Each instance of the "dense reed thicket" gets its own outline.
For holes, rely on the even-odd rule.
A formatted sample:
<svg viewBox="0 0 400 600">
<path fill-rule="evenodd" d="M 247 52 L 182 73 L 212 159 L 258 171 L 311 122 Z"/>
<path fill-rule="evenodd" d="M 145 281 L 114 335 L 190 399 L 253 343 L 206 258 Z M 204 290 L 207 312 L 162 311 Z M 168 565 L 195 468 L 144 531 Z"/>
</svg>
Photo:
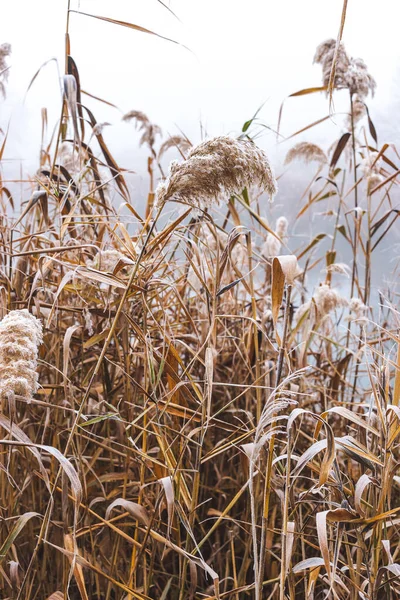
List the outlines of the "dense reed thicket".
<svg viewBox="0 0 400 600">
<path fill-rule="evenodd" d="M 124 116 L 142 130 L 142 146 L 147 149 L 150 186 L 147 202 L 134 206 L 122 170 L 114 161 L 95 116 L 82 103 L 77 65 L 68 55 L 62 118 L 50 143 L 44 137 L 39 168 L 19 214 L 14 214 L 12 192 L 1 183 L 0 262 L 0 518 L 0 597 L 5 600 L 257 599 L 375 599 L 400 597 L 399 516 L 400 352 L 398 297 L 394 289 L 377 293 L 371 287 L 375 249 L 383 246 L 399 212 L 392 199 L 400 162 L 395 147 L 379 143 L 365 102 L 376 85 L 362 60 L 352 59 L 331 40 L 319 46 L 315 60 L 323 67 L 323 86 L 303 93 L 326 92 L 336 51 L 335 93 L 349 94 L 349 113 L 340 120 L 342 132 L 323 149 L 304 138 L 288 151 L 285 170 L 297 159 L 309 162 L 316 173 L 303 195 L 298 215 L 282 214 L 275 223 L 267 223 L 265 207 L 277 186 L 267 155 L 251 140 L 256 121 L 247 121 L 239 136 L 214 138 L 195 145 L 181 135 L 162 140 L 160 130 L 139 110 Z M 299 245 L 290 233 L 296 222 L 308 218 L 316 203 L 330 216 L 331 230 Z M 350 248 L 352 264 L 340 262 L 339 242 Z M 180 159 L 166 169 L 172 149 L 179 150 Z"/>
</svg>

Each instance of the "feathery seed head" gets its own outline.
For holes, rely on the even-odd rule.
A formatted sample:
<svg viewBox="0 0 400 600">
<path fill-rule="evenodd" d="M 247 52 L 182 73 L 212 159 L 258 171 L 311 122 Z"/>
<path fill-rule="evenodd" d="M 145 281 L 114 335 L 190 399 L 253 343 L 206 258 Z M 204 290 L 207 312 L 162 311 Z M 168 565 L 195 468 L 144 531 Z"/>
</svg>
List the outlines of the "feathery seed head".
<svg viewBox="0 0 400 600">
<path fill-rule="evenodd" d="M 337 308 L 347 306 L 347 301 L 342 297 L 333 289 L 329 285 L 323 284 L 318 287 L 314 295 L 314 298 L 320 318 L 322 318 L 326 316 Z"/>
<path fill-rule="evenodd" d="M 170 137 L 161 144 L 158 155 L 159 160 L 169 148 L 176 148 L 182 153 L 187 151 L 191 146 L 190 141 L 186 138 L 182 136 L 177 135 Z"/>
<path fill-rule="evenodd" d="M 376 88 L 376 80 L 369 74 L 367 66 L 363 60 L 359 58 L 355 59 L 351 58 L 345 79 L 346 85 L 352 94 L 358 94 L 359 97 L 366 97 L 370 91 L 373 98 Z"/>
<path fill-rule="evenodd" d="M 306 142 L 300 142 L 291 148 L 288 152 L 285 159 L 284 164 L 286 165 L 290 163 L 295 160 L 301 160 L 307 163 L 313 162 L 314 161 L 323 164 L 327 163 L 328 161 L 327 157 L 324 151 L 317 145 L 312 143 Z"/>
<path fill-rule="evenodd" d="M 156 136 L 162 134 L 162 130 L 159 126 L 152 123 L 149 119 L 143 112 L 139 111 L 132 110 L 124 115 L 122 118 L 123 121 L 135 121 L 137 127 L 139 131 L 143 131 L 143 133 L 139 143 L 140 145 L 147 144 L 151 147 L 154 145 Z"/>
<path fill-rule="evenodd" d="M 337 50 L 334 79 L 334 89 L 347 88 L 353 94 L 357 94 L 361 97 L 366 97 L 370 91 L 373 97 L 376 87 L 376 83 L 373 77 L 368 72 L 367 66 L 363 60 L 359 58 L 350 58 L 346 52 L 343 44 L 340 43 Z M 313 62 L 321 65 L 323 85 L 327 87 L 329 83 L 336 50 L 336 40 L 330 39 L 322 43 L 317 47 Z"/>
<path fill-rule="evenodd" d="M 323 74 L 323 85 L 327 87 L 329 83 L 333 61 L 335 56 L 336 40 L 332 39 L 328 39 L 322 43 L 317 47 L 313 62 L 321 65 Z M 334 88 L 343 87 L 347 70 L 350 64 L 350 60 L 345 50 L 344 46 L 341 42 L 338 49 L 335 73 L 334 84 Z"/>
<path fill-rule="evenodd" d="M 323 62 L 327 54 L 334 50 L 336 45 L 336 40 L 332 38 L 320 43 L 317 47 L 316 50 L 313 61 L 313 63 L 320 64 Z"/>
<path fill-rule="evenodd" d="M 122 118 L 123 121 L 129 121 L 133 120 L 135 121 L 137 126 L 139 126 L 139 130 L 140 130 L 147 127 L 150 122 L 146 114 L 140 111 L 132 110 L 125 114 Z"/>
<path fill-rule="evenodd" d="M 220 136 L 199 144 L 191 149 L 186 160 L 180 163 L 176 161 L 171 163 L 168 177 L 156 190 L 158 204 L 171 200 L 179 201 L 193 204 L 196 208 L 203 210 L 210 208 L 215 204 L 219 204 L 223 195 L 228 196 L 241 193 L 246 186 L 257 185 L 268 193 L 271 198 L 276 194 L 277 186 L 269 161 L 265 153 L 252 142 L 247 140 L 240 140 L 227 136 Z"/>
</svg>

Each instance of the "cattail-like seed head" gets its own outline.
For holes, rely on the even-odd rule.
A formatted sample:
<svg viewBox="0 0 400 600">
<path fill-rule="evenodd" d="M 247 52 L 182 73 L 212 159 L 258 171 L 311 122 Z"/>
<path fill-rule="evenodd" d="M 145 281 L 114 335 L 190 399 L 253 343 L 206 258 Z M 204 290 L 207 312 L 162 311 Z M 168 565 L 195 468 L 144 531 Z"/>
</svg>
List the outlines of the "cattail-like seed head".
<svg viewBox="0 0 400 600">
<path fill-rule="evenodd" d="M 157 188 L 157 200 L 159 204 L 172 200 L 193 204 L 196 208 L 203 210 L 210 208 L 215 204 L 219 204 L 223 195 L 228 196 L 241 193 L 246 186 L 257 185 L 268 193 L 271 198 L 276 194 L 277 186 L 269 161 L 265 153 L 249 140 L 240 140 L 227 136 L 220 136 L 199 144 L 191 149 L 186 160 L 180 163 L 175 161 L 171 164 L 168 178 Z"/>
<path fill-rule="evenodd" d="M 37 362 L 38 348 L 42 341 L 42 323 L 27 310 L 12 310 L 0 323 L 0 397 L 6 399 L 13 393 L 30 399 L 38 389 Z"/>
<path fill-rule="evenodd" d="M 300 142 L 291 148 L 288 152 L 285 159 L 284 164 L 286 165 L 290 163 L 295 160 L 301 160 L 307 163 L 314 162 L 319 162 L 320 164 L 324 164 L 328 162 L 327 156 L 323 150 L 317 145 L 312 143 L 306 142 Z"/>
</svg>

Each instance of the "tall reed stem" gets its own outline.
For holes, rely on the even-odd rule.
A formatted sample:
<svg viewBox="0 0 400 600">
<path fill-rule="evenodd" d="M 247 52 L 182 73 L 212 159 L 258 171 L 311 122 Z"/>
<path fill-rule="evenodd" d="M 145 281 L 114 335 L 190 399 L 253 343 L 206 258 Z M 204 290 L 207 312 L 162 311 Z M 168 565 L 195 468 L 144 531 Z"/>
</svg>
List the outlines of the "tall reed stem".
<svg viewBox="0 0 400 600">
<path fill-rule="evenodd" d="M 275 442 L 275 436 L 273 436 L 269 443 L 266 474 L 264 490 L 264 500 L 260 548 L 259 580 L 256 584 L 256 599 L 261 598 L 263 581 L 266 549 L 266 536 L 270 499 L 272 470 L 273 454 Z M 279 385 L 283 367 L 283 362 L 286 346 L 288 328 L 290 312 L 290 306 L 292 289 L 292 285 L 288 284 L 286 288 L 286 296 L 284 316 L 284 323 L 281 347 L 279 351 L 275 387 L 276 389 Z"/>
</svg>

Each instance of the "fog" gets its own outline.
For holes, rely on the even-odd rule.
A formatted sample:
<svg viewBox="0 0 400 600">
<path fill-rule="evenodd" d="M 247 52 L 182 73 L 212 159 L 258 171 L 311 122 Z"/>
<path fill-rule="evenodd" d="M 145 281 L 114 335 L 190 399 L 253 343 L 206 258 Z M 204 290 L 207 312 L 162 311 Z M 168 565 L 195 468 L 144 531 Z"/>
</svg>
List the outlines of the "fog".
<svg viewBox="0 0 400 600">
<path fill-rule="evenodd" d="M 292 169 L 289 180 L 282 167 L 282 159 L 293 142 L 282 139 L 329 114 L 328 100 L 323 93 L 288 99 L 284 106 L 279 143 L 275 134 L 280 105 L 288 95 L 303 88 L 321 85 L 320 66 L 312 64 L 315 48 L 323 39 L 337 36 L 343 1 L 253 0 L 172 0 L 165 5 L 156 0 L 71 0 L 69 29 L 72 55 L 79 69 L 82 89 L 115 105 L 118 110 L 84 95 L 83 101 L 94 113 L 98 122 L 108 121 L 113 125 L 105 129 L 104 137 L 119 165 L 138 174 L 132 179 L 133 202 L 139 205 L 148 188 L 145 150 L 138 148 L 139 135 L 132 125 L 121 122 L 121 115 L 130 110 L 141 110 L 168 135 L 183 131 L 195 144 L 207 135 L 237 132 L 262 104 L 259 119 L 266 127 L 257 126 L 257 143 L 267 150 L 280 178 L 280 192 L 275 203 L 274 214 L 282 207 L 297 207 L 304 189 L 315 173 L 313 166 Z M 64 72 L 64 41 L 68 2 L 59 0 L 14 0 L 3 7 L 0 29 L 0 42 L 10 42 L 13 48 L 6 100 L 0 103 L 0 126 L 9 133 L 4 156 L 3 176 L 6 181 L 34 174 L 40 148 L 42 106 L 47 108 L 49 117 L 48 139 L 59 118 L 61 99 L 59 75 Z M 384 0 L 378 4 L 372 0 L 349 0 L 343 40 L 350 55 L 363 57 L 377 82 L 376 96 L 367 102 L 381 142 L 399 142 L 398 112 L 400 48 L 396 41 L 400 7 L 396 0 Z M 336 91 L 334 98 L 335 115 L 294 140 L 306 139 L 319 144 L 326 150 L 341 134 L 344 115 L 348 109 L 348 94 Z M 100 15 L 142 26 L 178 43 L 86 16 L 78 12 Z M 44 62 L 54 58 L 40 72 L 32 84 L 32 78 Z"/>
</svg>

